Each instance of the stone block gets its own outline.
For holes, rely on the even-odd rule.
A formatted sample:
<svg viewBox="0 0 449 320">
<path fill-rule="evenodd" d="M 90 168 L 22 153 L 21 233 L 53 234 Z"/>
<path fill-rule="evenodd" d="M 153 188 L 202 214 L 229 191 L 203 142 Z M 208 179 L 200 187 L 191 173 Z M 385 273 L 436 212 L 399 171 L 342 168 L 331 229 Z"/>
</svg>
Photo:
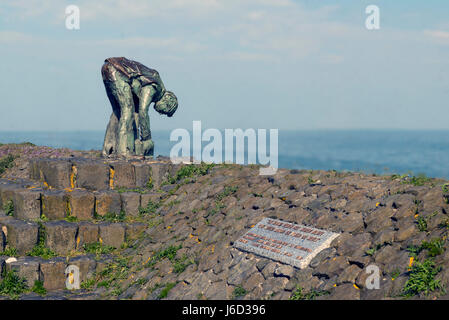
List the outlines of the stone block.
<svg viewBox="0 0 449 320">
<path fill-rule="evenodd" d="M 95 210 L 98 215 L 103 216 L 109 213 L 114 213 L 119 214 L 121 210 L 121 203 L 120 194 L 116 192 L 110 191 L 99 191 L 94 193 L 95 199 Z"/>
<path fill-rule="evenodd" d="M 99 239 L 99 228 L 97 224 L 86 222 L 80 222 L 79 225 L 78 230 L 78 234 L 76 240 L 76 245 L 77 249 L 82 248 L 84 244 L 95 243 L 97 243 Z"/>
<path fill-rule="evenodd" d="M 39 172 L 39 180 L 46 183 L 50 186 L 54 188 L 60 188 L 58 189 L 68 188 L 72 187 L 70 178 L 72 171 L 72 163 L 67 159 L 41 159 L 37 164 Z"/>
<path fill-rule="evenodd" d="M 29 178 L 33 180 L 39 181 L 40 180 L 39 165 L 39 161 L 40 163 L 41 159 L 30 159 L 29 164 Z"/>
<path fill-rule="evenodd" d="M 1 218 L 0 221 L 0 252 L 3 252 L 5 250 L 6 246 L 6 236 L 5 232 L 7 232 L 7 227 L 2 225 L 2 221 L 7 221 L 6 219 L 2 220 Z"/>
<path fill-rule="evenodd" d="M 7 247 L 16 249 L 19 255 L 24 255 L 28 252 L 32 250 L 38 241 L 38 232 L 39 226 L 35 223 L 12 219 L 2 222 L 2 229 L 6 236 Z"/>
<path fill-rule="evenodd" d="M 151 169 L 153 186 L 154 190 L 156 190 L 160 188 L 162 183 L 168 179 L 172 172 L 171 171 L 171 167 L 172 167 L 170 163 L 152 163 L 151 165 Z"/>
<path fill-rule="evenodd" d="M 125 192 L 120 194 L 121 200 L 122 210 L 129 216 L 135 216 L 139 214 L 140 202 L 140 194 L 136 192 Z"/>
<path fill-rule="evenodd" d="M 48 248 L 61 255 L 67 255 L 70 251 L 75 249 L 76 245 L 76 236 L 78 228 L 77 224 L 64 221 L 51 221 L 44 224 L 46 233 L 45 244 Z"/>
<path fill-rule="evenodd" d="M 187 165 L 182 163 L 178 164 L 175 164 L 170 162 L 170 163 L 166 164 L 168 165 L 168 171 L 170 176 L 175 176 L 178 171 L 183 167 Z"/>
<path fill-rule="evenodd" d="M 103 245 L 110 246 L 117 248 L 120 248 L 122 244 L 125 240 L 125 228 L 123 224 L 119 223 L 100 223 L 99 226 L 99 238 L 103 244 Z"/>
<path fill-rule="evenodd" d="M 81 160 L 83 161 L 73 161 L 73 165 L 75 166 L 76 170 L 76 187 L 80 188 L 84 188 L 90 190 L 105 190 L 109 189 L 109 166 L 101 161 Z"/>
<path fill-rule="evenodd" d="M 23 189 L 15 192 L 13 197 L 14 207 L 14 217 L 24 220 L 32 220 L 39 219 L 41 214 L 41 193 L 39 190 L 31 189 Z"/>
<path fill-rule="evenodd" d="M 93 193 L 88 191 L 82 190 L 74 190 L 69 193 L 69 215 L 73 216 L 81 220 L 89 220 L 93 218 L 94 214 L 95 198 Z"/>
<path fill-rule="evenodd" d="M 112 255 L 103 255 L 97 259 L 96 262 L 96 274 L 98 274 L 102 272 L 108 265 L 114 262 L 114 259 Z"/>
<path fill-rule="evenodd" d="M 95 273 L 97 264 L 94 256 L 89 255 L 87 256 L 78 256 L 70 259 L 69 261 L 69 265 L 74 265 L 78 267 L 79 268 L 79 272 L 80 282 L 81 283 L 93 277 Z"/>
<path fill-rule="evenodd" d="M 23 189 L 20 185 L 7 181 L 2 181 L 0 184 L 0 208 L 2 208 L 6 205 L 7 205 L 9 201 L 13 201 L 14 194 L 18 191 Z"/>
<path fill-rule="evenodd" d="M 113 185 L 114 189 L 121 188 L 136 188 L 136 180 L 134 167 L 131 163 L 125 162 L 113 162 L 115 163 L 110 163 L 110 167 L 114 170 Z"/>
<path fill-rule="evenodd" d="M 25 279 L 28 286 L 31 287 L 33 286 L 35 281 L 40 281 L 40 263 L 41 259 L 34 257 L 22 257 L 13 262 L 6 263 L 6 271 L 15 271 L 18 276 Z"/>
<path fill-rule="evenodd" d="M 3 232 L 0 227 L 0 252 L 3 252 L 5 250 L 6 244 L 6 238 Z"/>
<path fill-rule="evenodd" d="M 42 209 L 42 215 L 43 215 L 50 220 L 55 220 L 64 219 L 66 216 L 68 208 L 68 195 L 64 191 L 58 190 L 44 190 L 41 197 Z"/>
<path fill-rule="evenodd" d="M 41 281 L 43 281 L 43 285 L 45 289 L 49 290 L 53 290 L 64 289 L 66 288 L 65 282 L 66 278 L 65 272 L 66 264 L 65 258 L 57 257 L 58 258 L 53 258 L 49 260 L 43 260 L 40 265 L 41 277 Z"/>
<path fill-rule="evenodd" d="M 145 194 L 141 194 L 141 207 L 146 208 L 148 204 L 151 200 L 152 203 L 159 203 L 161 199 L 161 194 L 159 193 L 143 193 Z"/>
<path fill-rule="evenodd" d="M 9 258 L 5 256 L 0 256 L 0 279 L 2 279 L 6 266 L 6 260 Z"/>
<path fill-rule="evenodd" d="M 134 166 L 136 183 L 136 187 L 153 189 L 152 188 L 154 187 L 152 179 L 151 168 L 152 167 L 148 164 L 142 163 L 135 163 Z"/>
<path fill-rule="evenodd" d="M 125 234 L 125 239 L 137 239 L 142 232 L 147 228 L 146 224 L 142 223 L 131 223 L 126 225 Z"/>
</svg>

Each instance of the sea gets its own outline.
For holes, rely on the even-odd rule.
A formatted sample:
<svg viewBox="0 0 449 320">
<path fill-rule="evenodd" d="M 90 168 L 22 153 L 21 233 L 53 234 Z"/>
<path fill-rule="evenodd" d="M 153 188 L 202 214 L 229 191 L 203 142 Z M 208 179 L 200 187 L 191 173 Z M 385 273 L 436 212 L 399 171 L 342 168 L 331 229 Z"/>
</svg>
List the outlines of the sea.
<svg viewBox="0 0 449 320">
<path fill-rule="evenodd" d="M 279 130 L 278 143 L 278 164 L 279 168 L 320 170 L 354 171 L 380 175 L 387 174 L 396 174 L 423 175 L 449 179 L 449 131 L 375 130 L 319 130 L 303 131 Z M 59 148 L 63 147 L 78 150 L 101 150 L 104 136 L 104 131 L 58 132 L 0 132 L 0 143 L 11 143 L 30 142 L 34 144 Z M 171 148 L 178 142 L 170 141 L 170 131 L 152 131 L 152 137 L 155 143 L 155 156 L 160 155 L 169 156 Z"/>
</svg>

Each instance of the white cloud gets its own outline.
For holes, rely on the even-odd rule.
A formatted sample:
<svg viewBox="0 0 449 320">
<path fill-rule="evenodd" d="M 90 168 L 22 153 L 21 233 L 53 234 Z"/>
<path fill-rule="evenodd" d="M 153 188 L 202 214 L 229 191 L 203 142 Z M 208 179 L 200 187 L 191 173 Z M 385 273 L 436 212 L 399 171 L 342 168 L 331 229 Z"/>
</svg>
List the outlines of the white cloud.
<svg viewBox="0 0 449 320">
<path fill-rule="evenodd" d="M 204 50 L 206 46 L 202 44 L 190 41 L 177 38 L 166 38 L 144 37 L 126 37 L 128 38 L 116 39 L 107 39 L 99 40 L 96 44 L 103 46 L 140 48 L 142 47 L 150 49 L 166 50 L 177 51 L 180 53 L 194 53 L 200 50 Z M 92 44 L 92 42 L 85 42 L 86 45 Z"/>
<path fill-rule="evenodd" d="M 440 44 L 448 44 L 449 46 L 449 33 L 448 31 L 438 30 L 424 30 L 424 35 Z"/>
</svg>

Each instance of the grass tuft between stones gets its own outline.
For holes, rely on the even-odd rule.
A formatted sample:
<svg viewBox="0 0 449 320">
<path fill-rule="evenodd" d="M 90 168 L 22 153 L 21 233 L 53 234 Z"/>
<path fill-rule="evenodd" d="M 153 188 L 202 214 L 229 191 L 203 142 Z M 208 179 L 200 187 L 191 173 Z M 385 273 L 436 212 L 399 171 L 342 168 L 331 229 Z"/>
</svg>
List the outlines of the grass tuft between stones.
<svg viewBox="0 0 449 320">
<path fill-rule="evenodd" d="M 402 292 L 405 297 L 411 297 L 423 293 L 427 295 L 431 292 L 435 291 L 439 289 L 444 290 L 439 280 L 435 279 L 436 274 L 441 270 L 441 266 L 436 268 L 435 262 L 431 259 L 427 259 L 423 262 L 415 262 L 410 271 L 409 278 L 406 283 L 404 287 Z"/>
<path fill-rule="evenodd" d="M 314 289 L 309 292 L 305 292 L 303 288 L 299 286 L 297 286 L 297 287 L 290 297 L 289 300 L 313 300 L 317 297 L 326 295 L 330 294 L 330 292 L 325 290 L 319 291 Z"/>
</svg>

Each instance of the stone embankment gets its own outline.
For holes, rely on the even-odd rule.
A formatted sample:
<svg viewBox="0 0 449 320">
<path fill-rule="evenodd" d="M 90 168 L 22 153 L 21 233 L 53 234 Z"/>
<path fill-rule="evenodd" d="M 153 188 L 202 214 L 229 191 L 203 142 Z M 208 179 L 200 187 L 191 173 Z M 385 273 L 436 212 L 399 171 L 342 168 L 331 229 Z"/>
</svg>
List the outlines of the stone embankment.
<svg viewBox="0 0 449 320">
<path fill-rule="evenodd" d="M 404 176 L 381 176 L 330 171 L 280 170 L 273 176 L 260 176 L 258 167 L 231 165 L 174 165 L 165 159 L 147 160 L 108 160 L 97 158 L 97 152 L 80 153 L 62 151 L 56 156 L 46 157 L 20 156 L 4 173 L 0 182 L 0 295 L 5 299 L 337 299 L 401 299 L 406 298 L 439 299 L 447 297 L 444 289 L 449 283 L 449 258 L 447 238 L 449 227 L 449 191 L 443 180 Z M 306 268 L 301 269 L 233 248 L 234 242 L 265 216 L 340 233 L 329 247 L 318 254 Z M 373 266 L 379 269 L 379 285 L 377 289 L 370 287 Z M 67 290 L 67 283 L 74 284 L 79 275 L 80 289 Z M 79 274 L 75 276 L 68 266 L 78 266 Z"/>
</svg>

